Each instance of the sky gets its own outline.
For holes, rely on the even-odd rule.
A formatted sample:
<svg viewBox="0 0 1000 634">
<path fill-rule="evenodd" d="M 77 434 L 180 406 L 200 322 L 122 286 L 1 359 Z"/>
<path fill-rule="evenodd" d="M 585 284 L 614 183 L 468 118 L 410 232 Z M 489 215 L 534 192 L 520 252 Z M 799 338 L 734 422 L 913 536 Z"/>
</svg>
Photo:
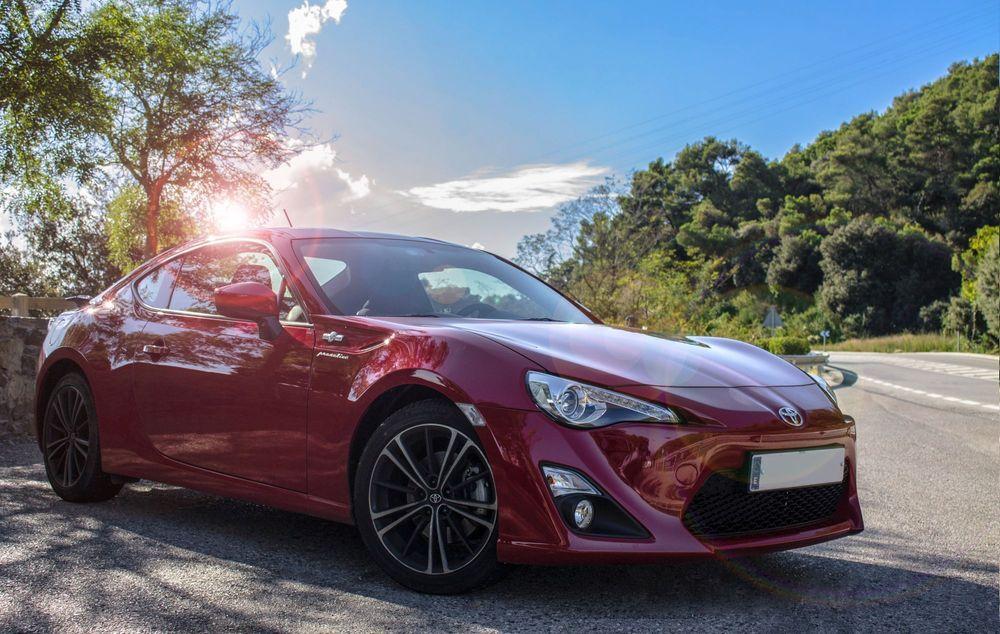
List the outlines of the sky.
<svg viewBox="0 0 1000 634">
<path fill-rule="evenodd" d="M 985 56 L 1000 49 L 1000 4 L 994 1 L 909 2 L 717 2 L 478 1 L 236 0 L 234 7 L 243 19 L 269 23 L 275 39 L 262 56 L 263 65 L 314 107 L 306 123 L 315 139 L 301 155 L 266 176 L 278 191 L 277 208 L 285 208 L 295 226 L 324 226 L 435 237 L 512 256 L 522 235 L 545 230 L 558 204 L 571 200 L 609 176 L 625 176 L 660 156 L 668 160 L 682 147 L 707 135 L 739 139 L 771 159 L 860 113 L 887 108 L 894 96 L 943 76 L 952 62 Z"/>
</svg>

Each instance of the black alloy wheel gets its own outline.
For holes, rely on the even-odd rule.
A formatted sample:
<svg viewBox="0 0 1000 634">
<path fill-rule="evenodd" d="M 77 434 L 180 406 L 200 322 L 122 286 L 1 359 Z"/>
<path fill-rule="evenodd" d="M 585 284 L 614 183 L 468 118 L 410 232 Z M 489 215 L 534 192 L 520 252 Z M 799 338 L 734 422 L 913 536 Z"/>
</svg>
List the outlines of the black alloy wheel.
<svg viewBox="0 0 1000 634">
<path fill-rule="evenodd" d="M 47 477 L 54 491 L 65 500 L 73 502 L 91 502 L 107 500 L 117 494 L 122 487 L 122 482 L 116 482 L 100 469 L 100 451 L 96 413 L 91 392 L 85 380 L 79 374 L 69 374 L 62 378 L 50 394 L 42 423 L 41 442 Z"/>
<path fill-rule="evenodd" d="M 89 417 L 83 394 L 76 386 L 68 385 L 53 395 L 49 408 L 52 415 L 46 416 L 44 437 L 45 449 L 52 476 L 63 487 L 70 487 L 78 482 L 81 477 L 89 455 Z"/>
</svg>

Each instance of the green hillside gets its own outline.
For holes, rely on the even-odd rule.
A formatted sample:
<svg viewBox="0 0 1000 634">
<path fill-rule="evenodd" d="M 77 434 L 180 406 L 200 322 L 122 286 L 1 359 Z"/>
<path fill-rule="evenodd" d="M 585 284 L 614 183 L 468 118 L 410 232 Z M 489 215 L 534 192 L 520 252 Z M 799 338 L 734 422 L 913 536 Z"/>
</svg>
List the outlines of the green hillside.
<svg viewBox="0 0 1000 634">
<path fill-rule="evenodd" d="M 608 321 L 676 332 L 716 334 L 758 340 L 765 335 L 761 321 L 768 305 L 777 305 L 786 321 L 785 334 L 815 337 L 822 329 L 832 330 L 834 339 L 908 332 L 958 331 L 968 338 L 994 346 L 1000 325 L 997 294 L 999 285 L 975 281 L 997 276 L 1000 202 L 1000 110 L 998 106 L 998 55 L 953 66 L 947 75 L 921 89 L 898 96 L 885 112 L 859 115 L 836 130 L 823 132 L 807 147 L 793 147 L 781 160 L 769 160 L 739 141 L 709 137 L 682 150 L 671 162 L 658 158 L 621 185 L 610 183 L 558 211 L 550 231 L 522 239 L 517 259 L 573 295 Z"/>
</svg>

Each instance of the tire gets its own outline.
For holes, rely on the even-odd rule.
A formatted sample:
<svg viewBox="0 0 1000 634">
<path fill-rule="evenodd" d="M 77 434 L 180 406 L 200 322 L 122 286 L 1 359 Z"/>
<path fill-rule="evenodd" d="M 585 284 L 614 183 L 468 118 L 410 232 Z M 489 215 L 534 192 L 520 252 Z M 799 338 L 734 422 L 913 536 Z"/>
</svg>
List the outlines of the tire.
<svg viewBox="0 0 1000 634">
<path fill-rule="evenodd" d="M 115 481 L 101 470 L 99 429 L 93 397 L 85 380 L 78 374 L 73 373 L 63 377 L 53 390 L 46 405 L 40 436 L 46 474 L 52 488 L 59 497 L 70 502 L 100 502 L 114 497 L 121 489 L 124 484 Z"/>
<path fill-rule="evenodd" d="M 456 594 L 485 586 L 498 580 L 505 570 L 496 559 L 497 528 L 499 516 L 495 483 L 490 467 L 473 428 L 453 404 L 439 399 L 414 402 L 390 415 L 370 438 L 362 454 L 355 479 L 353 500 L 355 520 L 365 545 L 379 566 L 398 583 L 419 592 L 435 594 Z"/>
</svg>

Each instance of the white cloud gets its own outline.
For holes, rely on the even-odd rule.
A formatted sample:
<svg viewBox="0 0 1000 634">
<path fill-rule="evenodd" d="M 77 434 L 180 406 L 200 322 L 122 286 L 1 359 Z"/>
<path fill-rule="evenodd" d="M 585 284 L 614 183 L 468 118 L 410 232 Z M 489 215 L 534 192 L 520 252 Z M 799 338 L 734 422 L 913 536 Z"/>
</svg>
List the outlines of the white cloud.
<svg viewBox="0 0 1000 634">
<path fill-rule="evenodd" d="M 322 28 L 323 24 L 331 20 L 338 24 L 348 5 L 347 0 L 328 0 L 322 5 L 310 5 L 308 0 L 304 0 L 302 5 L 288 12 L 289 29 L 286 36 L 291 52 L 296 55 L 301 55 L 306 65 L 301 76 L 305 77 L 316 55 L 316 43 L 312 38 L 319 33 Z"/>
<path fill-rule="evenodd" d="M 425 206 L 462 212 L 494 211 L 513 212 L 545 209 L 580 196 L 597 182 L 597 178 L 607 173 L 608 168 L 589 165 L 583 161 L 559 165 L 534 165 L 522 166 L 506 174 L 490 176 L 473 176 L 427 186 L 415 187 L 399 193 L 415 198 Z"/>
<path fill-rule="evenodd" d="M 306 176 L 308 172 L 328 170 L 332 168 L 336 157 L 336 152 L 329 142 L 309 147 L 297 154 L 286 163 L 265 173 L 264 177 L 272 187 L 278 190 L 284 190 L 297 187 L 299 182 Z"/>
<path fill-rule="evenodd" d="M 355 201 L 367 197 L 371 192 L 374 181 L 364 174 L 354 179 L 350 173 L 334 166 L 337 160 L 337 152 L 329 142 L 306 147 L 284 164 L 263 174 L 270 186 L 280 192 L 288 192 L 298 189 L 300 185 L 304 185 L 307 191 L 312 191 L 319 186 L 329 188 L 331 183 L 338 183 L 332 191 L 340 191 L 345 202 Z M 293 139 L 288 139 L 289 147 L 296 149 L 304 146 L 303 142 Z M 333 178 L 329 171 L 334 171 L 339 181 Z"/>
<path fill-rule="evenodd" d="M 361 199 L 369 195 L 371 188 L 371 183 L 367 175 L 363 175 L 356 179 L 352 179 L 349 173 L 338 168 L 337 173 L 338 177 L 346 183 L 349 189 L 349 193 L 345 196 L 345 200 L 351 201 Z"/>
</svg>

